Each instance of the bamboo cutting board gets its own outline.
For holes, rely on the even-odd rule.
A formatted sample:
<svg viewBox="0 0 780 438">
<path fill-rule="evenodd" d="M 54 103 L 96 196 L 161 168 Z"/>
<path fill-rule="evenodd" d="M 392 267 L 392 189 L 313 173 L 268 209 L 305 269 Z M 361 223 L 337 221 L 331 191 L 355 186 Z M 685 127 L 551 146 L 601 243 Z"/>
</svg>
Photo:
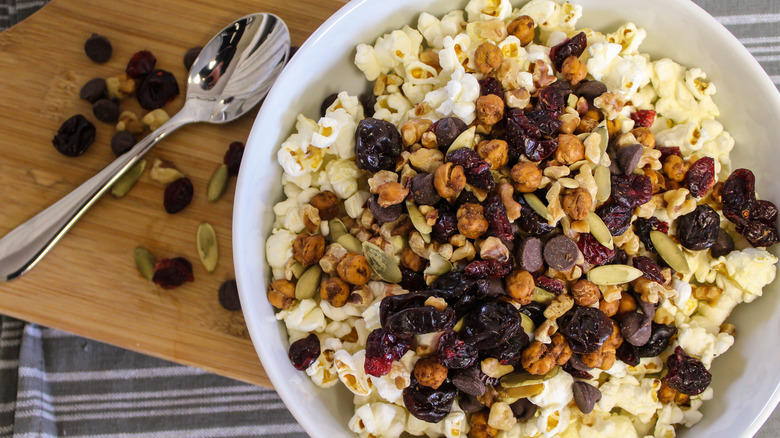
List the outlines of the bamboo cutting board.
<svg viewBox="0 0 780 438">
<path fill-rule="evenodd" d="M 206 183 L 232 141 L 246 140 L 255 116 L 256 111 L 229 125 L 189 125 L 170 135 L 145 156 L 149 164 L 156 157 L 171 161 L 194 182 L 195 194 L 192 204 L 173 216 L 163 210 L 163 186 L 149 178 L 148 171 L 123 199 L 104 196 L 29 274 L 7 283 L 0 283 L 0 313 L 33 322 L 263 386 L 270 387 L 249 338 L 241 313 L 224 310 L 216 299 L 220 283 L 233 277 L 231 223 L 235 177 L 218 203 L 208 203 L 205 198 Z M 173 72 L 184 95 L 186 72 L 181 59 L 188 48 L 205 44 L 213 35 L 235 19 L 253 12 L 271 12 L 282 18 L 290 29 L 293 45 L 298 45 L 345 2 L 341 0 L 232 0 L 224 3 L 201 0 L 140 0 L 129 2 L 94 0 L 55 0 L 20 24 L 0 34 L 0 237 L 33 216 L 82 183 L 114 158 L 109 146 L 115 127 L 95 120 L 89 103 L 78 99 L 79 88 L 92 77 L 109 77 L 123 72 L 131 55 L 140 50 L 150 50 L 157 58 L 157 67 Z M 146 281 L 138 272 L 133 261 L 133 249 L 142 244 L 159 258 L 183 256 L 193 263 L 195 281 L 173 290 L 164 290 Z M 81 157 L 69 158 L 56 151 L 50 142 L 62 122 L 76 113 L 84 114 L 97 128 L 96 142 Z M 220 257 L 217 271 L 209 275 L 199 261 L 195 244 L 196 228 L 205 220 L 217 230 Z M 113 44 L 113 57 L 105 64 L 94 64 L 83 54 L 83 42 L 93 33 L 105 34 Z M 144 115 L 132 97 L 120 103 L 121 108 Z M 164 107 L 172 115 L 183 105 L 181 96 Z"/>
</svg>

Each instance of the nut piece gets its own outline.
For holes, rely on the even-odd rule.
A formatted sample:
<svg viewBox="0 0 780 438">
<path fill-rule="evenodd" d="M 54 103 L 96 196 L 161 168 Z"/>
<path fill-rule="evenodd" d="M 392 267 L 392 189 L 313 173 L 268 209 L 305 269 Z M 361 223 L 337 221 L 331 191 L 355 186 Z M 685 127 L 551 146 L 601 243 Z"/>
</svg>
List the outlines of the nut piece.
<svg viewBox="0 0 780 438">
<path fill-rule="evenodd" d="M 502 98 L 494 94 L 487 94 L 489 95 L 480 96 L 476 101 L 476 110 L 477 118 L 483 125 L 491 126 L 499 122 L 503 118 L 504 108 L 504 102 Z"/>
<path fill-rule="evenodd" d="M 472 414 L 469 419 L 471 428 L 469 434 L 469 438 L 493 438 L 498 434 L 498 430 L 488 425 L 488 421 L 489 415 L 488 411 L 481 411 Z"/>
<path fill-rule="evenodd" d="M 287 309 L 293 302 L 295 298 L 295 285 L 291 282 L 284 279 L 280 279 L 272 282 L 269 288 L 267 296 L 271 305 L 278 309 Z"/>
<path fill-rule="evenodd" d="M 317 263 L 323 255 L 325 250 L 325 238 L 320 234 L 300 234 L 295 239 L 293 243 L 293 257 L 305 267 Z"/>
<path fill-rule="evenodd" d="M 468 238 L 475 239 L 479 237 L 487 231 L 489 224 L 487 220 L 484 216 L 484 208 L 479 204 L 469 203 L 465 203 L 457 210 L 457 218 L 458 222 L 457 227 L 459 232 Z"/>
<path fill-rule="evenodd" d="M 597 285 L 585 279 L 581 279 L 574 284 L 571 290 L 575 303 L 580 306 L 586 307 L 598 303 L 601 298 L 601 292 Z"/>
<path fill-rule="evenodd" d="M 565 59 L 563 63 L 561 72 L 565 79 L 573 85 L 579 84 L 587 75 L 587 69 L 585 64 L 576 56 L 572 55 Z"/>
<path fill-rule="evenodd" d="M 603 312 L 609 317 L 614 316 L 617 312 L 619 308 L 620 304 L 620 300 L 611 301 L 607 301 L 603 298 L 599 303 L 599 309 Z"/>
<path fill-rule="evenodd" d="M 337 243 L 331 243 L 327 247 L 323 257 L 319 260 L 319 264 L 323 272 L 327 274 L 335 273 L 336 267 L 341 260 L 348 252 L 343 246 Z"/>
<path fill-rule="evenodd" d="M 558 139 L 558 148 L 554 154 L 555 160 L 564 165 L 570 165 L 585 158 L 585 147 L 583 143 L 576 135 L 570 134 L 559 134 Z"/>
<path fill-rule="evenodd" d="M 524 368 L 530 373 L 536 375 L 542 375 L 546 374 L 556 365 L 563 365 L 571 358 L 572 350 L 561 333 L 555 333 L 551 338 L 551 343 L 547 345 L 535 340 L 522 354 L 521 362 Z"/>
<path fill-rule="evenodd" d="M 494 260 L 505 261 L 509 259 L 509 251 L 502 241 L 496 237 L 490 236 L 480 243 L 480 257 L 484 260 Z"/>
<path fill-rule="evenodd" d="M 574 306 L 574 302 L 573 298 L 569 295 L 565 294 L 561 294 L 554 299 L 548 306 L 544 311 L 543 314 L 548 320 L 556 320 L 570 310 Z"/>
<path fill-rule="evenodd" d="M 432 149 L 436 149 L 438 147 L 438 143 L 437 138 L 434 132 L 428 131 L 423 133 L 420 140 L 421 144 L 424 148 Z"/>
<path fill-rule="evenodd" d="M 588 133 L 593 131 L 598 125 L 601 119 L 601 114 L 599 110 L 595 108 L 589 108 L 586 112 L 580 119 L 580 123 L 574 133 Z"/>
<path fill-rule="evenodd" d="M 150 170 L 150 177 L 154 180 L 166 185 L 172 183 L 172 182 L 184 177 L 184 176 L 171 162 L 155 158 L 153 162 L 152 167 Z"/>
<path fill-rule="evenodd" d="M 409 120 L 402 125 L 400 130 L 404 146 L 410 146 L 420 141 L 423 134 L 429 129 L 432 124 L 432 120 L 421 118 Z"/>
<path fill-rule="evenodd" d="M 423 270 L 426 264 L 426 260 L 415 253 L 412 249 L 407 247 L 408 248 L 404 248 L 401 254 L 401 264 L 406 267 L 414 271 L 419 272 Z"/>
<path fill-rule="evenodd" d="M 366 284 L 369 280 L 371 271 L 367 260 L 364 256 L 354 253 L 347 253 L 342 259 L 337 266 L 336 271 L 339 277 L 348 283 L 359 286 Z"/>
<path fill-rule="evenodd" d="M 350 295 L 349 285 L 338 277 L 330 277 L 322 282 L 320 286 L 320 295 L 321 299 L 326 301 L 334 307 L 341 307 L 345 305 Z"/>
<path fill-rule="evenodd" d="M 151 131 L 153 131 L 157 129 L 170 119 L 170 117 L 166 111 L 160 108 L 158 108 L 150 112 L 143 116 L 142 121 L 144 124 L 148 126 Z"/>
<path fill-rule="evenodd" d="M 129 77 L 125 72 L 120 74 L 106 79 L 106 86 L 109 99 L 121 99 L 131 94 L 135 93 L 136 84 L 134 79 Z"/>
<path fill-rule="evenodd" d="M 593 200 L 588 190 L 580 187 L 575 189 L 567 189 L 564 194 L 562 202 L 563 209 L 573 220 L 581 220 L 585 219 L 593 206 Z"/>
<path fill-rule="evenodd" d="M 144 129 L 144 125 L 138 118 L 136 114 L 131 111 L 123 111 L 120 115 L 116 127 L 116 131 L 127 131 L 132 134 L 137 135 L 142 133 Z"/>
<path fill-rule="evenodd" d="M 534 29 L 535 25 L 534 21 L 529 15 L 522 15 L 511 22 L 507 27 L 507 32 L 520 40 L 522 46 L 526 46 L 533 41 L 535 33 Z"/>
<path fill-rule="evenodd" d="M 652 185 L 652 191 L 653 195 L 666 191 L 666 181 L 664 176 L 659 172 L 655 170 L 646 167 L 641 170 L 645 176 L 649 177 Z"/>
<path fill-rule="evenodd" d="M 505 105 L 511 108 L 516 108 L 523 109 L 528 106 L 531 97 L 529 91 L 525 88 L 517 88 L 505 92 L 504 98 L 505 100 Z"/>
<path fill-rule="evenodd" d="M 698 300 L 707 301 L 711 301 L 715 300 L 720 297 L 723 292 L 723 290 L 715 286 L 709 285 L 694 287 L 692 293 L 693 297 Z"/>
<path fill-rule="evenodd" d="M 508 161 L 508 145 L 506 141 L 498 139 L 486 140 L 481 142 L 477 145 L 476 150 L 480 157 L 491 165 L 491 169 L 497 170 L 506 165 Z"/>
<path fill-rule="evenodd" d="M 510 431 L 517 422 L 517 420 L 509 405 L 505 402 L 496 402 L 491 406 L 488 421 L 489 426 L 499 430 L 506 431 Z"/>
<path fill-rule="evenodd" d="M 386 183 L 378 187 L 377 191 L 378 195 L 378 204 L 385 208 L 402 203 L 409 193 L 408 189 L 399 183 L 392 182 L 390 183 Z"/>
<path fill-rule="evenodd" d="M 636 311 L 637 307 L 637 303 L 633 296 L 627 293 L 622 295 L 619 301 L 619 306 L 615 316 L 622 316 Z"/>
<path fill-rule="evenodd" d="M 438 363 L 438 362 L 435 356 L 426 356 L 419 359 L 415 365 L 413 373 L 420 385 L 436 389 L 446 380 L 448 373 L 448 368 Z"/>
<path fill-rule="evenodd" d="M 668 179 L 678 182 L 682 182 L 688 169 L 686 164 L 681 157 L 675 155 L 671 155 L 667 157 L 663 165 L 663 171 Z"/>
<path fill-rule="evenodd" d="M 643 126 L 639 126 L 631 130 L 631 134 L 633 134 L 637 142 L 648 148 L 653 149 L 655 148 L 655 140 L 654 135 L 649 128 Z"/>
<path fill-rule="evenodd" d="M 475 54 L 475 63 L 478 70 L 486 75 L 490 73 L 502 64 L 504 56 L 502 51 L 494 44 L 490 42 L 484 42 L 477 47 Z"/>
<path fill-rule="evenodd" d="M 511 178 L 514 183 L 514 189 L 522 193 L 529 193 L 533 192 L 539 188 L 543 175 L 542 171 L 534 163 L 528 162 L 519 162 L 511 170 Z"/>
<path fill-rule="evenodd" d="M 321 220 L 328 220 L 336 218 L 338 216 L 339 208 L 339 201 L 337 196 L 332 192 L 325 190 L 313 196 L 309 202 L 314 207 L 319 211 L 319 216 Z"/>
<path fill-rule="evenodd" d="M 466 182 L 465 172 L 461 166 L 455 166 L 450 161 L 438 167 L 435 172 L 434 177 L 434 186 L 441 197 L 446 199 L 453 203 L 465 186 Z"/>
<path fill-rule="evenodd" d="M 511 297 L 521 305 L 529 305 L 533 299 L 535 283 L 532 274 L 526 271 L 519 270 L 511 272 L 505 279 L 505 283 L 506 289 L 510 297 Z"/>
<path fill-rule="evenodd" d="M 513 198 L 514 190 L 511 184 L 503 183 L 498 186 L 498 192 L 502 202 L 507 211 L 507 216 L 510 222 L 513 222 L 521 216 L 522 212 L 522 206 Z"/>
<path fill-rule="evenodd" d="M 412 167 L 422 172 L 429 173 L 435 172 L 437 168 L 443 164 L 444 160 L 444 153 L 436 149 L 420 148 L 409 155 L 409 162 Z"/>
<path fill-rule="evenodd" d="M 612 320 L 613 332 L 599 348 L 600 349 L 592 353 L 582 354 L 582 361 L 587 367 L 599 368 L 603 370 L 609 370 L 614 364 L 616 357 L 616 349 L 622 344 L 623 340 L 618 324 Z"/>
</svg>

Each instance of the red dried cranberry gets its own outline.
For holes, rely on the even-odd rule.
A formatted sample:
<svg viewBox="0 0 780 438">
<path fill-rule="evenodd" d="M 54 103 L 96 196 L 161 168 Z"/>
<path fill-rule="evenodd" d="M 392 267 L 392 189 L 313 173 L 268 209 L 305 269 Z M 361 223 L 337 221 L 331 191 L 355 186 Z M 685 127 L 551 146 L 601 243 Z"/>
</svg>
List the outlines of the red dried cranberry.
<svg viewBox="0 0 780 438">
<path fill-rule="evenodd" d="M 576 35 L 555 46 L 550 49 L 550 58 L 557 71 L 561 71 L 564 61 L 570 56 L 579 57 L 584 51 L 587 46 L 587 38 L 584 32 L 581 32 Z"/>
<path fill-rule="evenodd" d="M 684 181 L 692 196 L 697 197 L 703 197 L 711 190 L 715 183 L 715 170 L 714 159 L 710 157 L 703 157 L 694 162 L 686 174 Z"/>
<path fill-rule="evenodd" d="M 611 181 L 612 185 L 612 200 L 617 203 L 630 208 L 638 207 L 650 201 L 652 197 L 652 182 L 648 176 L 642 175 L 631 174 L 629 175 L 612 175 Z"/>
<path fill-rule="evenodd" d="M 662 284 L 666 282 L 662 274 L 661 269 L 653 260 L 648 257 L 642 256 L 635 256 L 632 261 L 633 266 L 643 272 L 643 277 L 648 279 Z"/>
<path fill-rule="evenodd" d="M 371 357 L 366 356 L 364 362 L 364 370 L 366 374 L 377 377 L 381 377 L 389 373 L 392 368 L 393 361 L 388 358 L 383 356 Z"/>
<path fill-rule="evenodd" d="M 631 224 L 631 220 L 633 213 L 633 208 L 622 205 L 615 202 L 610 204 L 606 204 L 600 207 L 596 211 L 596 213 L 603 221 L 612 235 L 617 236 L 624 234 Z"/>
<path fill-rule="evenodd" d="M 662 146 L 656 146 L 656 149 L 660 151 L 661 153 L 659 160 L 662 164 L 670 155 L 675 155 L 682 158 L 682 155 L 679 147 L 673 146 L 668 147 Z"/>
<path fill-rule="evenodd" d="M 407 335 L 395 335 L 387 332 L 380 328 L 372 331 L 368 336 L 366 342 L 366 358 L 364 368 L 366 373 L 376 377 L 380 377 L 388 373 L 392 366 L 392 362 L 399 360 L 410 348 L 412 341 L 412 337 Z"/>
<path fill-rule="evenodd" d="M 424 274 L 421 272 L 414 271 L 409 269 L 401 268 L 402 277 L 402 281 L 397 284 L 407 291 L 414 292 L 424 290 L 429 286 L 425 283 Z"/>
<path fill-rule="evenodd" d="M 490 168 L 490 164 L 483 160 L 475 150 L 468 148 L 460 148 L 449 153 L 445 156 L 446 161 L 462 167 L 466 171 L 471 171 L 478 173 Z"/>
<path fill-rule="evenodd" d="M 476 260 L 468 264 L 464 270 L 464 274 L 469 277 L 476 278 L 502 278 L 508 275 L 512 270 L 513 266 L 513 262 L 510 257 L 507 261 L 493 260 Z"/>
<path fill-rule="evenodd" d="M 638 366 L 641 359 L 638 353 L 637 347 L 627 342 L 623 342 L 616 350 L 616 357 L 625 363 L 630 366 Z"/>
<path fill-rule="evenodd" d="M 588 263 L 594 266 L 599 266 L 609 262 L 615 255 L 615 251 L 603 246 L 592 234 L 588 233 L 586 234 L 581 234 L 578 242 L 577 243 L 579 249 Z"/>
<path fill-rule="evenodd" d="M 498 196 L 494 194 L 488 198 L 485 207 L 485 216 L 488 220 L 489 226 L 487 233 L 488 235 L 496 237 L 504 242 L 508 242 L 513 241 L 514 237 L 511 224 L 509 221 L 506 209 Z"/>
<path fill-rule="evenodd" d="M 296 369 L 302 371 L 308 368 L 320 355 L 320 342 L 318 337 L 314 334 L 310 334 L 306 337 L 298 340 L 291 344 L 288 355 L 289 358 Z"/>
<path fill-rule="evenodd" d="M 473 282 L 463 278 L 462 274 L 456 271 L 450 271 L 450 272 L 440 276 L 435 280 L 431 286 L 431 290 L 435 296 L 448 300 L 462 296 L 465 292 L 473 286 Z"/>
<path fill-rule="evenodd" d="M 476 363 L 478 359 L 478 351 L 471 345 L 459 339 L 454 332 L 446 332 L 439 338 L 437 350 L 437 355 L 440 363 L 449 369 L 464 369 L 469 367 Z"/>
<path fill-rule="evenodd" d="M 716 211 L 710 206 L 705 204 L 701 204 L 692 212 L 682 216 L 679 221 L 677 231 L 677 235 L 682 246 L 688 249 L 695 250 L 704 250 L 711 247 L 716 241 L 720 227 L 720 217 Z"/>
<path fill-rule="evenodd" d="M 183 177 L 173 182 L 166 187 L 164 194 L 164 206 L 167 213 L 172 214 L 176 213 L 182 210 L 191 203 L 194 191 L 192 183 L 189 178 Z"/>
<path fill-rule="evenodd" d="M 555 229 L 554 227 L 550 226 L 548 222 L 529 207 L 522 196 L 515 199 L 522 206 L 520 218 L 516 222 L 520 229 L 531 236 L 542 236 L 549 233 Z"/>
<path fill-rule="evenodd" d="M 497 95 L 503 99 L 504 97 L 504 90 L 502 85 L 500 81 L 493 77 L 486 77 L 480 80 L 479 79 L 480 90 L 480 94 L 483 96 L 491 94 Z"/>
<path fill-rule="evenodd" d="M 77 114 L 68 119 L 61 125 L 53 139 L 52 143 L 57 150 L 64 155 L 71 157 L 75 157 L 83 154 L 94 141 L 96 132 L 95 126 L 90 122 L 82 114 Z"/>
<path fill-rule="evenodd" d="M 710 385 L 712 376 L 700 360 L 689 356 L 680 346 L 676 346 L 674 353 L 667 360 L 667 365 L 669 370 L 664 380 L 667 386 L 683 394 L 691 396 L 701 394 Z"/>
<path fill-rule="evenodd" d="M 637 347 L 637 353 L 640 358 L 645 357 L 655 357 L 661 354 L 669 345 L 671 337 L 677 333 L 677 328 L 672 325 L 664 325 L 653 322 L 651 325 L 651 336 L 649 341 L 645 345 Z"/>
<path fill-rule="evenodd" d="M 555 295 L 561 295 L 565 290 L 565 286 L 563 282 L 559 280 L 555 279 L 549 277 L 544 275 L 539 275 L 535 280 L 536 285 L 545 290 Z"/>
<path fill-rule="evenodd" d="M 650 238 L 650 231 L 660 231 L 666 234 L 668 231 L 669 227 L 667 223 L 656 218 L 655 217 L 645 218 L 638 217 L 633 223 L 634 227 L 634 232 L 644 245 L 647 251 L 655 252 L 655 249 Z"/>
<path fill-rule="evenodd" d="M 636 112 L 632 113 L 630 117 L 634 121 L 636 125 L 644 127 L 649 128 L 653 125 L 656 115 L 656 111 L 652 110 L 637 110 Z"/>
<path fill-rule="evenodd" d="M 558 81 L 538 90 L 538 107 L 543 110 L 556 114 L 560 114 L 566 105 L 568 97 L 573 91 L 569 82 L 563 81 Z M 535 118 L 529 116 L 532 120 Z"/>
<path fill-rule="evenodd" d="M 562 124 L 558 117 L 560 113 L 555 111 L 543 109 L 531 111 L 526 114 L 529 120 L 530 120 L 538 127 L 541 134 L 545 136 L 553 137 L 557 136 Z"/>
<path fill-rule="evenodd" d="M 611 320 L 604 312 L 597 308 L 583 307 L 576 307 L 576 310 L 570 311 L 559 320 L 560 331 L 568 340 L 571 348 L 574 353 L 582 354 L 591 353 L 598 350 L 607 338 L 612 335 L 614 328 Z"/>
<path fill-rule="evenodd" d="M 755 193 L 755 178 L 753 172 L 747 169 L 736 169 L 729 177 L 724 184 L 722 191 L 723 212 L 727 219 L 738 225 L 749 219 L 751 215 L 751 210 L 756 202 Z"/>
<path fill-rule="evenodd" d="M 243 143 L 238 141 L 230 143 L 230 144 L 223 158 L 223 163 L 228 166 L 228 170 L 229 174 L 234 176 L 238 174 L 245 147 Z"/>
<path fill-rule="evenodd" d="M 457 393 L 457 389 L 448 379 L 438 387 L 440 388 L 435 389 L 421 385 L 413 378 L 411 384 L 403 390 L 403 400 L 406 407 L 413 416 L 423 421 L 431 423 L 437 423 L 444 419 L 450 412 Z"/>
<path fill-rule="evenodd" d="M 173 74 L 164 70 L 155 70 L 147 74 L 136 91 L 136 96 L 141 107 L 148 110 L 152 110 L 160 108 L 173 99 L 179 94 L 179 88 L 176 80 Z"/>
<path fill-rule="evenodd" d="M 156 58 L 150 51 L 144 50 L 135 53 L 129 61 L 126 68 L 126 72 L 129 77 L 136 79 L 141 78 L 153 71 L 156 63 Z"/>
<path fill-rule="evenodd" d="M 501 344 L 518 335 L 522 330 L 520 313 L 512 304 L 503 301 L 493 300 L 484 303 L 466 315 L 463 321 L 463 326 L 459 334 L 459 338 L 478 349 L 489 349 Z"/>
<path fill-rule="evenodd" d="M 152 281 L 156 284 L 165 289 L 171 289 L 180 286 L 186 282 L 190 282 L 194 280 L 193 272 L 191 263 L 184 258 L 179 257 L 168 259 L 163 259 L 157 262 L 155 265 Z"/>
<path fill-rule="evenodd" d="M 438 148 L 443 152 L 446 152 L 454 140 L 467 129 L 466 123 L 459 119 L 454 117 L 448 117 L 439 120 L 432 125 L 431 129 L 436 136 Z"/>
<path fill-rule="evenodd" d="M 401 138 L 397 128 L 393 124 L 386 121 L 372 118 L 360 120 L 356 132 L 356 144 L 355 148 L 357 165 L 360 169 L 375 172 L 382 170 L 395 170 L 396 159 L 402 151 Z"/>
<path fill-rule="evenodd" d="M 436 222 L 432 227 L 432 238 L 439 243 L 448 243 L 450 238 L 458 233 L 457 226 L 457 219 L 456 214 L 448 211 L 442 212 L 440 211 Z"/>
<path fill-rule="evenodd" d="M 756 205 L 751 210 L 751 219 L 759 221 L 768 224 L 774 224 L 777 218 L 778 214 L 778 209 L 772 202 L 764 200 L 758 200 Z"/>
</svg>

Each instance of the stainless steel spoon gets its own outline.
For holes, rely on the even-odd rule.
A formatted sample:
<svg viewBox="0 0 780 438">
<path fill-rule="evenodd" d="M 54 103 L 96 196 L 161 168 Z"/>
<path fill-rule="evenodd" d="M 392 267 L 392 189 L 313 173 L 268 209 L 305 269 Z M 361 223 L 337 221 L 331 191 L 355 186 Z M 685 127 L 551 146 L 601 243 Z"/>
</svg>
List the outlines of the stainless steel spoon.
<svg viewBox="0 0 780 438">
<path fill-rule="evenodd" d="M 288 59 L 290 47 L 289 30 L 281 19 L 271 14 L 260 13 L 246 16 L 226 27 L 205 46 L 194 63 L 189 73 L 185 105 L 171 119 L 69 194 L 0 239 L 0 281 L 7 281 L 26 273 L 46 254 L 93 203 L 127 170 L 131 167 L 155 144 L 176 129 L 186 124 L 197 122 L 224 123 L 234 120 L 247 112 L 263 99 Z"/>
</svg>

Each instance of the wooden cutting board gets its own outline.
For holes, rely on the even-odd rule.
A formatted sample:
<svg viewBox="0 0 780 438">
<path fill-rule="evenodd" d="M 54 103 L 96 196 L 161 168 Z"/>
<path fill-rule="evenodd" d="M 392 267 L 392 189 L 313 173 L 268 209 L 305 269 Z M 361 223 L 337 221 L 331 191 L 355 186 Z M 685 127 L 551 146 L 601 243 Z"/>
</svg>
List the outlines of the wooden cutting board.
<svg viewBox="0 0 780 438">
<path fill-rule="evenodd" d="M 171 161 L 194 182 L 195 198 L 187 208 L 172 216 L 163 210 L 163 185 L 150 179 L 148 170 L 126 196 L 118 200 L 106 194 L 35 268 L 20 278 L 0 285 L 0 313 L 260 385 L 271 387 L 253 348 L 241 313 L 222 309 L 216 295 L 221 282 L 233 278 L 231 223 L 235 177 L 222 198 L 216 204 L 205 201 L 206 183 L 232 141 L 245 141 L 255 117 L 255 111 L 228 125 L 193 125 L 184 127 L 157 145 L 146 157 L 148 162 L 157 157 Z M 225 2 L 198 0 L 138 0 L 130 2 L 95 0 L 55 0 L 17 26 L 0 33 L 0 237 L 72 190 L 114 159 L 109 143 L 116 127 L 96 120 L 88 103 L 78 99 L 80 87 L 91 78 L 112 76 L 123 72 L 131 55 L 140 50 L 149 50 L 158 57 L 157 67 L 173 72 L 184 94 L 186 72 L 181 59 L 188 48 L 205 44 L 213 35 L 235 19 L 253 12 L 271 12 L 282 18 L 290 28 L 293 45 L 299 45 L 345 2 L 341 0 L 233 0 Z M 164 290 L 143 279 L 134 265 L 133 249 L 142 244 L 159 258 L 182 256 L 193 262 L 195 281 L 173 290 Z M 51 141 L 62 121 L 81 112 L 97 126 L 97 139 L 84 155 L 73 159 L 56 152 Z M 203 220 L 213 224 L 218 235 L 220 257 L 217 271 L 209 274 L 199 261 L 195 243 L 196 229 Z M 93 33 L 105 34 L 113 44 L 113 57 L 105 64 L 94 64 L 84 55 L 83 42 Z M 119 106 L 143 115 L 134 98 L 125 98 Z M 164 107 L 172 115 L 183 105 L 181 96 Z"/>
</svg>

